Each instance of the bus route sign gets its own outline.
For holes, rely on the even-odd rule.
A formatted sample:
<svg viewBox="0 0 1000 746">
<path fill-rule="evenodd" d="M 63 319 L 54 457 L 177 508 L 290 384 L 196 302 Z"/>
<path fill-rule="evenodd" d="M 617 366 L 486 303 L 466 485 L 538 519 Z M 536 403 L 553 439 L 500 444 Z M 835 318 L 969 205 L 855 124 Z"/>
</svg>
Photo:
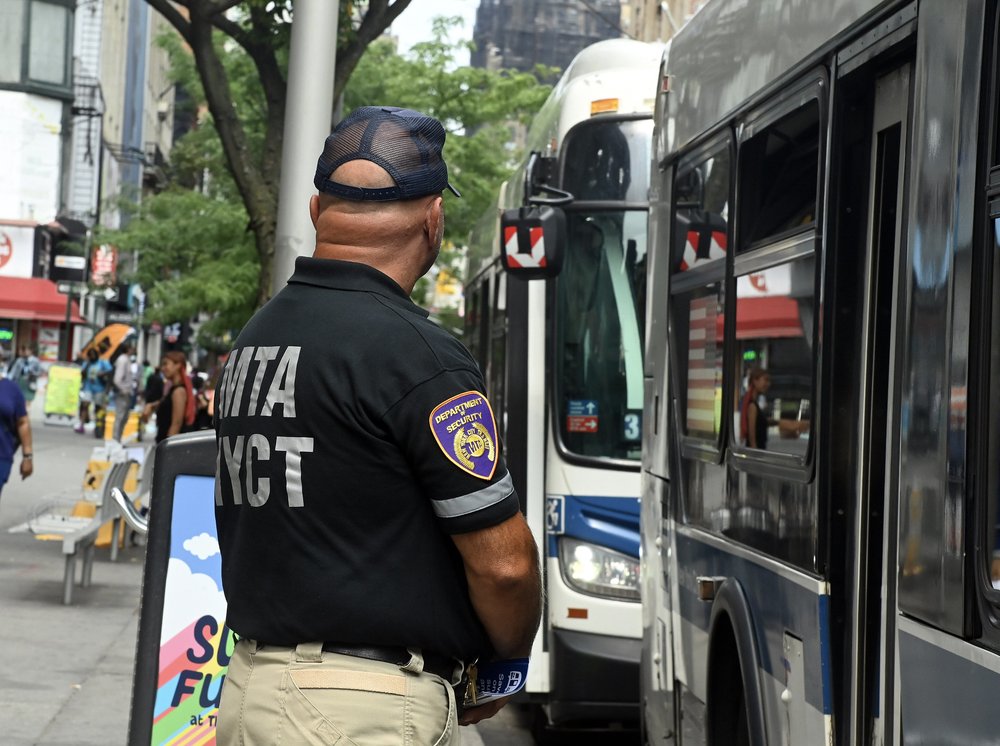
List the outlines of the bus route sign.
<svg viewBox="0 0 1000 746">
<path fill-rule="evenodd" d="M 566 429 L 568 432 L 596 433 L 598 429 L 598 403 L 594 400 L 568 400 Z"/>
</svg>

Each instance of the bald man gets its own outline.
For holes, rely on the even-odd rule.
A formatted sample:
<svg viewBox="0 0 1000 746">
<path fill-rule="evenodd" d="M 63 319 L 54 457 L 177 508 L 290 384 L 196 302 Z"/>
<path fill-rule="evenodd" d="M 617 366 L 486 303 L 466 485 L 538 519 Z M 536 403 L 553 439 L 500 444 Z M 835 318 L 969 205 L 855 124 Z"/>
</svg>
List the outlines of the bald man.
<svg viewBox="0 0 1000 746">
<path fill-rule="evenodd" d="M 325 743 L 394 744 L 458 744 L 459 727 L 492 716 L 508 701 L 503 699 L 462 710 L 466 667 L 491 660 L 527 657 L 540 620 L 541 592 L 537 551 L 508 472 L 481 373 L 468 351 L 408 298 L 416 282 L 436 262 L 444 232 L 444 190 L 453 191 L 443 157 L 444 128 L 436 119 L 395 107 L 365 107 L 350 114 L 327 139 L 318 162 L 310 211 L 317 235 L 313 258 L 299 258 L 290 283 L 253 317 L 236 340 L 217 392 L 216 423 L 219 446 L 216 511 L 229 625 L 238 638 L 223 690 L 218 725 L 219 744 Z"/>
</svg>

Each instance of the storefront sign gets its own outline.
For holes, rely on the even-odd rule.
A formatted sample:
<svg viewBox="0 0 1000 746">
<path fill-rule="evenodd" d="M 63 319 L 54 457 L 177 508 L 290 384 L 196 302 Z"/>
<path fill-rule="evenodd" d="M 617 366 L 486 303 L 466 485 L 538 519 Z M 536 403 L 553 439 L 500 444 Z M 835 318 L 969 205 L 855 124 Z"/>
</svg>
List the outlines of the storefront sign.
<svg viewBox="0 0 1000 746">
<path fill-rule="evenodd" d="M 91 259 L 91 280 L 94 285 L 109 285 L 114 284 L 116 280 L 117 258 L 117 248 L 107 245 L 102 245 L 94 248 Z"/>
<path fill-rule="evenodd" d="M 59 358 L 60 328 L 55 325 L 46 325 L 40 327 L 39 331 L 38 346 L 38 356 L 41 361 L 46 362 L 56 362 Z"/>
<path fill-rule="evenodd" d="M 34 227 L 30 226 L 8 225 L 0 224 L 0 276 L 30 278 L 32 274 L 34 258 Z"/>
</svg>

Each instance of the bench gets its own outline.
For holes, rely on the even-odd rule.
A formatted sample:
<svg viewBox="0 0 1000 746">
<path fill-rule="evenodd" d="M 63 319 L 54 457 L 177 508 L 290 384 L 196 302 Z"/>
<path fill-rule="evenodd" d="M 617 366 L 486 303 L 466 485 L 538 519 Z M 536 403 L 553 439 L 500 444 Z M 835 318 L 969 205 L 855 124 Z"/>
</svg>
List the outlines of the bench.
<svg viewBox="0 0 1000 746">
<path fill-rule="evenodd" d="M 137 465 L 137 460 L 118 457 L 103 474 L 96 500 L 90 499 L 80 500 L 72 512 L 50 509 L 33 517 L 23 526 L 11 530 L 28 530 L 39 540 L 57 540 L 61 542 L 65 562 L 63 592 L 63 603 L 68 606 L 72 603 L 77 559 L 82 556 L 83 560 L 80 585 L 87 588 L 91 583 L 94 554 L 100 535 L 107 535 L 107 528 L 102 534 L 102 527 L 107 525 L 110 530 L 111 561 L 117 560 L 118 538 L 122 514 L 112 495 L 112 490 L 123 488 L 133 467 Z M 81 506 L 87 510 L 78 510 Z"/>
<path fill-rule="evenodd" d="M 104 524 L 112 521 L 112 529 L 110 549 L 112 562 L 117 559 L 118 539 L 117 541 L 118 525 L 121 515 L 111 495 L 111 489 L 123 487 L 129 471 L 135 461 L 125 460 L 113 464 L 105 476 L 101 491 L 101 499 L 94 516 L 84 524 L 65 534 L 62 539 L 62 551 L 65 558 L 63 601 L 65 605 L 71 605 L 75 578 L 76 559 L 82 554 L 83 560 L 80 583 L 81 587 L 89 587 L 91 583 L 94 556 L 98 534 Z"/>
</svg>

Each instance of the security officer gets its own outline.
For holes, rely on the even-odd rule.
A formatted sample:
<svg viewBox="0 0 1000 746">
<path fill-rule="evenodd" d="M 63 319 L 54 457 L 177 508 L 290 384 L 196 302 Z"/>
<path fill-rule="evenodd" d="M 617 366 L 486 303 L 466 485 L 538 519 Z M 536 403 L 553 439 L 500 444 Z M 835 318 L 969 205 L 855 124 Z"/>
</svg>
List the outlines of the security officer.
<svg viewBox="0 0 1000 746">
<path fill-rule="evenodd" d="M 318 164 L 310 209 L 317 236 L 314 256 L 298 258 L 290 283 L 250 320 L 237 339 L 218 387 L 216 412 L 219 449 L 216 508 L 229 626 L 239 637 L 224 686 L 218 725 L 219 744 L 324 743 L 395 744 L 446 744 L 458 742 L 455 690 L 464 666 L 479 661 L 527 656 L 539 621 L 541 594 L 537 551 L 506 467 L 481 373 L 467 350 L 408 299 L 415 283 L 436 261 L 444 228 L 442 191 L 451 188 L 442 152 L 446 134 L 440 122 L 416 112 L 392 107 L 363 107 L 346 118 L 327 139 Z M 464 711 L 462 725 L 493 716 L 505 699 Z"/>
</svg>

